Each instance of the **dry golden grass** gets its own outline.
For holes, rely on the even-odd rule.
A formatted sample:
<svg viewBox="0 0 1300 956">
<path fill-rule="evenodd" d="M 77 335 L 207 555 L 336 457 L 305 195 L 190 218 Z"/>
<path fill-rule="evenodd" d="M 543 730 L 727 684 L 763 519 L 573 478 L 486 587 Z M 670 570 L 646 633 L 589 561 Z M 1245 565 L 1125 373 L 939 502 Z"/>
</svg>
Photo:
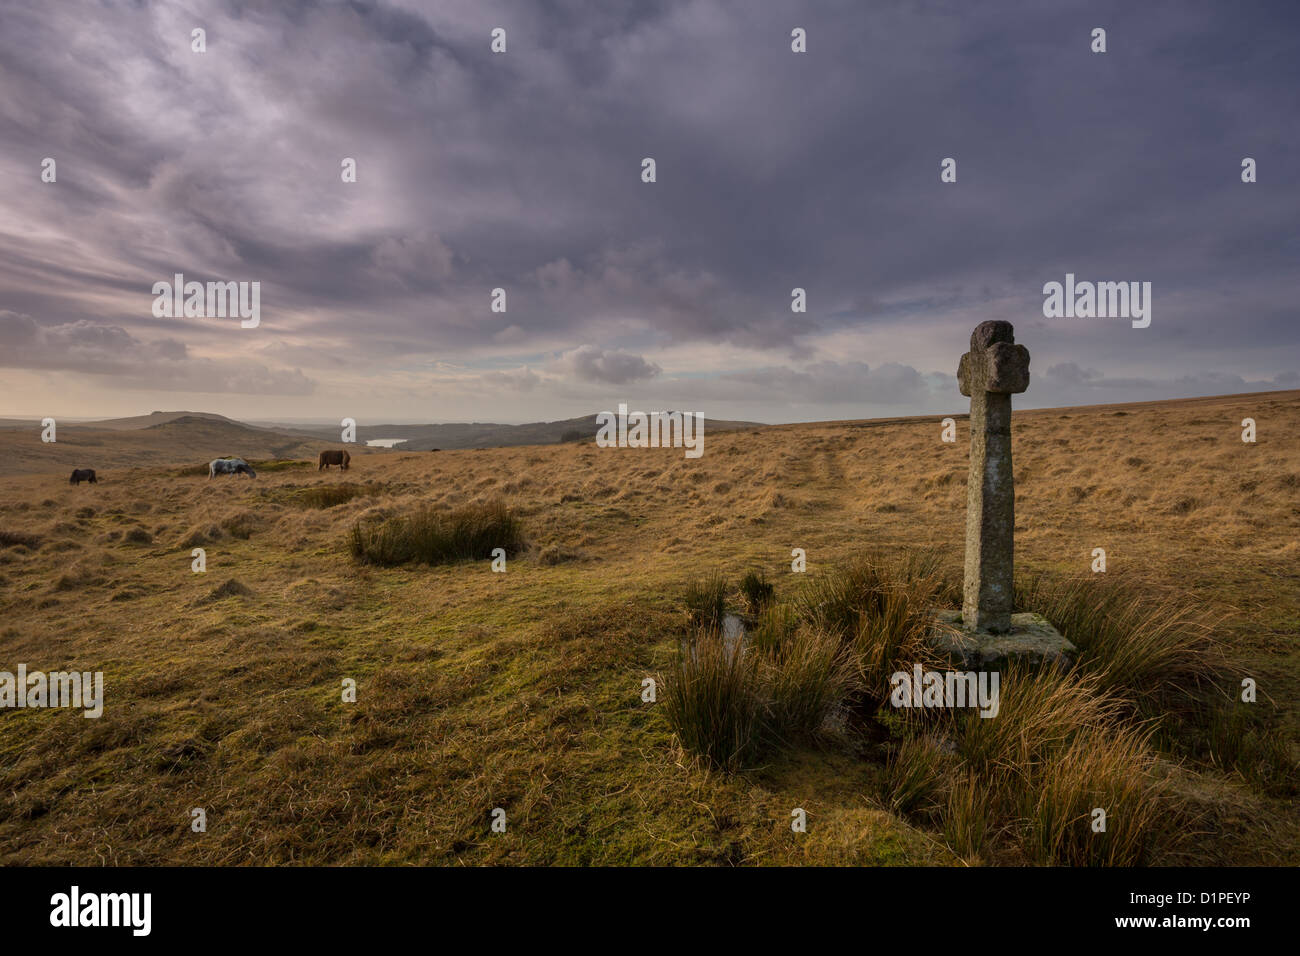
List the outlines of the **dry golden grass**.
<svg viewBox="0 0 1300 956">
<path fill-rule="evenodd" d="M 865 549 L 899 553 L 935 547 L 960 562 L 964 522 L 967 430 L 959 423 L 957 444 L 941 444 L 936 420 L 787 426 L 708 436 L 705 456 L 576 445 L 358 456 L 346 476 L 298 466 L 210 482 L 180 469 L 221 454 L 272 457 L 222 445 L 200 454 L 174 435 L 152 455 L 141 432 L 86 447 L 30 450 L 35 434 L 0 431 L 0 458 L 41 474 L 0 473 L 0 668 L 104 670 L 105 716 L 91 721 L 72 711 L 0 711 L 0 863 L 957 863 L 943 832 L 887 812 L 876 799 L 886 767 L 876 745 L 851 737 L 791 750 L 758 769 L 728 776 L 681 758 L 661 713 L 641 701 L 641 679 L 666 668 L 678 646 L 686 585 L 717 569 L 735 581 L 748 570 L 765 571 L 782 601 L 795 595 L 790 548 L 807 549 L 809 579 L 831 572 Z M 1093 547 L 1107 549 L 1108 574 L 1156 600 L 1185 595 L 1225 618 L 1215 634 L 1234 663 L 1258 681 L 1273 736 L 1300 741 L 1300 392 L 1143 406 L 1016 413 L 1017 565 L 1053 574 L 1087 573 Z M 530 548 L 498 575 L 484 562 L 390 568 L 357 565 L 346 550 L 354 522 L 502 498 L 523 521 Z M 1300 818 L 1292 798 L 1268 795 L 1232 770 L 1170 768 L 1170 785 L 1197 806 L 1205 831 L 1167 862 L 1300 863 Z M 949 838 L 964 855 L 984 847 L 971 794 L 950 794 Z M 310 507 L 303 490 L 346 482 L 367 490 L 333 507 Z M 71 466 L 97 467 L 101 485 L 67 485 Z M 207 808 L 208 833 L 189 831 L 192 807 Z M 1259 443 L 1240 442 L 1240 420 L 1257 419 Z M 808 811 L 809 833 L 790 832 L 790 810 Z M 190 572 L 191 548 L 207 549 L 207 573 Z M 507 833 L 490 832 L 492 808 L 507 810 Z M 358 681 L 358 703 L 340 701 L 341 681 Z"/>
</svg>

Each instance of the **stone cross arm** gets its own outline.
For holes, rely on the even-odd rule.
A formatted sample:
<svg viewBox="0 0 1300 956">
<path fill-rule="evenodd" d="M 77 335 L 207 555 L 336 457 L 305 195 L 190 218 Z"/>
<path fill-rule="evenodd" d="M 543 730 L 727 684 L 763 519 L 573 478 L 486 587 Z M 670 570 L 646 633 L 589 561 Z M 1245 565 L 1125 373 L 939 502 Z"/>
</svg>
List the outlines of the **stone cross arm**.
<svg viewBox="0 0 1300 956">
<path fill-rule="evenodd" d="M 977 326 L 971 337 L 971 350 L 961 357 L 958 372 L 958 383 L 962 395 L 971 396 L 973 391 L 1009 394 L 1026 392 L 1029 384 L 1029 352 L 1024 346 L 1015 344 L 1012 325 L 1004 321 L 986 321 Z"/>
</svg>

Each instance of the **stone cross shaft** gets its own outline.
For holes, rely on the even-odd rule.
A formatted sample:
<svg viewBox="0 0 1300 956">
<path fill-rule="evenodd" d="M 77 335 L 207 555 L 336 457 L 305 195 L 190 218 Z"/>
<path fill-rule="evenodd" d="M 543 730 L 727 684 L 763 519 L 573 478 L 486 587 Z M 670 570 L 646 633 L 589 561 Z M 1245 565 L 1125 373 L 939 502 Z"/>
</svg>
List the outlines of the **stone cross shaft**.
<svg viewBox="0 0 1300 956">
<path fill-rule="evenodd" d="M 957 376 L 961 393 L 970 397 L 970 452 L 962 622 L 964 628 L 1003 634 L 1010 630 L 1013 601 L 1013 571 L 1014 487 L 1010 425 L 1012 394 L 1026 391 L 1029 383 L 1029 353 L 1025 347 L 1014 343 L 1013 325 L 1005 321 L 983 321 L 971 335 L 970 351 L 961 357 Z"/>
</svg>

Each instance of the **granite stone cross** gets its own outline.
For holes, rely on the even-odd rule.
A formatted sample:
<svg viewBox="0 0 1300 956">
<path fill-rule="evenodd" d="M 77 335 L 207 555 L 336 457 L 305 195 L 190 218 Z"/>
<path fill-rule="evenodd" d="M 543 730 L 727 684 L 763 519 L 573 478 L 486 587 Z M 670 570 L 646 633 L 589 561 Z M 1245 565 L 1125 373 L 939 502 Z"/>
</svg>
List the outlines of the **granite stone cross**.
<svg viewBox="0 0 1300 956">
<path fill-rule="evenodd" d="M 1026 391 L 1029 383 L 1029 353 L 1025 347 L 1014 343 L 1013 325 L 1005 321 L 984 321 L 972 331 L 970 351 L 961 357 L 957 376 L 961 393 L 970 397 L 970 444 L 962 627 L 1001 634 L 1010 630 L 1013 599 L 1013 571 L 1014 487 L 1010 425 L 1012 394 Z"/>
</svg>

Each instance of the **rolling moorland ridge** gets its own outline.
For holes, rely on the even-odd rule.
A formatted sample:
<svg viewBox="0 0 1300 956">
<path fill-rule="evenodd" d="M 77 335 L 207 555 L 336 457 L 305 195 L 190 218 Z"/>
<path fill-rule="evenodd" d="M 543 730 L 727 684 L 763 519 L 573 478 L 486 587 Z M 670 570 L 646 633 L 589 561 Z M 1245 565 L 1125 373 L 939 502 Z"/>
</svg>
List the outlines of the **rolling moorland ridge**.
<svg viewBox="0 0 1300 956">
<path fill-rule="evenodd" d="M 143 435 L 142 449 L 173 455 L 175 450 L 156 440 L 160 435 L 202 456 L 201 443 L 219 440 L 242 442 L 266 457 L 294 457 L 303 453 L 303 442 L 324 442 L 339 448 L 340 428 L 332 425 L 244 423 L 211 413 L 180 411 L 155 411 L 150 414 L 117 419 L 60 423 L 60 441 L 72 447 L 101 448 L 106 440 L 124 449 L 128 444 L 119 436 L 109 437 L 98 433 L 161 429 L 165 431 Z M 349 444 L 350 452 L 372 439 L 401 439 L 400 451 L 417 451 L 547 444 L 594 435 L 598 428 L 596 414 L 571 419 L 515 425 L 488 423 L 406 424 L 356 425 L 356 443 Z M 759 423 L 719 420 L 706 422 L 709 432 L 758 427 Z M 0 419 L 0 429 L 40 430 L 39 420 Z M 45 459 L 38 451 L 29 449 L 11 468 L 39 467 Z"/>
<path fill-rule="evenodd" d="M 315 453 L 337 443 L 190 412 L 144 427 L 60 424 L 57 444 L 42 444 L 38 425 L 0 428 L 0 666 L 105 672 L 105 715 L 91 721 L 72 711 L 6 711 L 0 739 L 0 864 L 566 863 L 571 864 L 1004 864 L 1036 861 L 1022 840 L 998 834 L 973 851 L 941 821 L 882 798 L 896 746 L 849 720 L 732 773 L 709 766 L 679 745 L 659 703 L 642 702 L 642 679 L 669 671 L 680 650 L 686 592 L 705 576 L 762 572 L 783 601 L 823 582 L 864 552 L 896 556 L 932 551 L 960 577 L 968 460 L 964 415 L 954 444 L 940 442 L 938 417 L 757 427 L 708 434 L 705 456 L 691 461 L 678 449 L 616 449 L 575 442 L 432 453 L 350 447 L 351 470 L 317 472 Z M 1300 737 L 1300 391 L 1014 413 L 1017 568 L 1026 575 L 1087 576 L 1094 548 L 1106 548 L 1109 566 L 1086 583 L 1203 609 L 1234 668 L 1258 681 L 1260 729 L 1294 756 Z M 1300 809 L 1287 780 L 1261 782 L 1213 750 L 1160 753 L 1154 771 L 1192 814 L 1185 840 L 1152 847 L 1148 863 L 1300 864 Z M 358 561 L 348 546 L 354 528 L 430 508 L 443 510 L 499 501 L 517 518 L 525 541 L 500 574 L 486 560 L 386 566 Z M 208 481 L 206 461 L 222 454 L 248 458 L 259 476 Z M 72 467 L 95 467 L 101 483 L 69 486 Z M 509 831 L 494 835 L 487 824 L 494 807 L 508 811 Z M 808 833 L 791 833 L 792 807 L 808 811 Z M 190 831 L 191 808 L 207 808 L 207 833 Z M 1258 442 L 1242 443 L 1241 420 L 1257 420 Z M 807 551 L 807 572 L 791 573 L 791 549 Z M 342 679 L 357 681 L 357 702 L 340 702 Z M 193 548 L 206 549 L 206 572 L 191 571 Z"/>
</svg>

